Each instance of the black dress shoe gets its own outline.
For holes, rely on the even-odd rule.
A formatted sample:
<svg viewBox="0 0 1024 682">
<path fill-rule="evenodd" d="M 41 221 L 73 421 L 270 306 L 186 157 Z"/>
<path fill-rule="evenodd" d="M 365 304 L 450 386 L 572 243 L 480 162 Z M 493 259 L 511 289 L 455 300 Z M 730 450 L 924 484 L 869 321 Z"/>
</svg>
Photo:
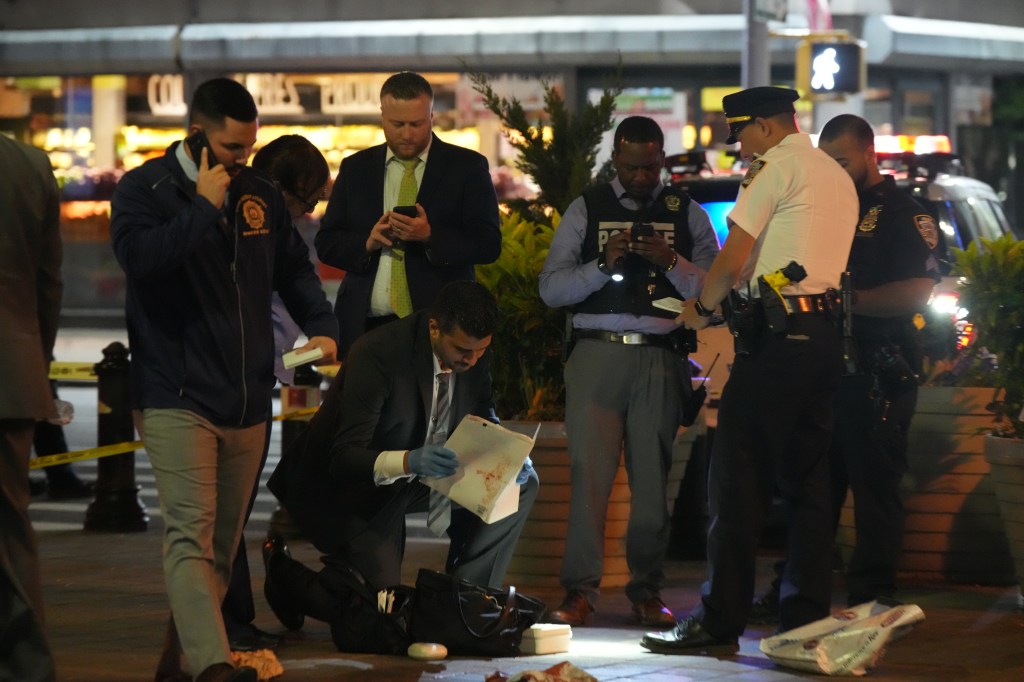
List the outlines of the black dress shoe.
<svg viewBox="0 0 1024 682">
<path fill-rule="evenodd" d="M 655 596 L 635 603 L 631 606 L 634 614 L 641 626 L 664 629 L 673 628 L 676 624 L 676 620 L 672 613 L 659 597 Z"/>
<path fill-rule="evenodd" d="M 558 608 L 548 614 L 547 621 L 551 623 L 566 624 L 574 627 L 585 626 L 594 610 L 583 593 L 571 590 Z"/>
<path fill-rule="evenodd" d="M 676 627 L 669 631 L 648 633 L 642 639 L 641 646 L 655 653 L 685 655 L 732 655 L 738 651 L 738 639 L 716 637 L 707 632 L 694 617 L 691 616 L 677 623 Z"/>
<path fill-rule="evenodd" d="M 264 594 L 268 604 L 278 619 L 287 629 L 294 630 L 301 629 L 304 623 L 304 614 L 289 603 L 273 580 L 271 568 L 272 560 L 280 554 L 290 559 L 290 554 L 283 539 L 275 536 L 269 536 L 265 541 L 262 548 L 262 553 L 265 569 Z"/>
<path fill-rule="evenodd" d="M 249 623 L 242 625 L 235 625 L 227 628 L 227 633 L 230 645 L 231 651 L 248 652 L 269 649 L 274 649 L 284 641 L 281 636 L 263 631 Z"/>
<path fill-rule="evenodd" d="M 779 622 L 779 590 L 777 586 L 772 586 L 768 592 L 752 604 L 748 620 L 749 624 L 774 625 Z"/>
</svg>

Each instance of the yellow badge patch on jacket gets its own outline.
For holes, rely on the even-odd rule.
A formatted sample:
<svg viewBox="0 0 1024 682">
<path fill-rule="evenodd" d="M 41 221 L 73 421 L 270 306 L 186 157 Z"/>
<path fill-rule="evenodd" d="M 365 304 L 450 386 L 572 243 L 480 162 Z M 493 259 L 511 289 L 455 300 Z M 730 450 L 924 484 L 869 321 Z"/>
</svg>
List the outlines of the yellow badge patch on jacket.
<svg viewBox="0 0 1024 682">
<path fill-rule="evenodd" d="M 745 188 L 749 186 L 760 171 L 765 167 L 767 162 L 761 159 L 752 161 L 740 185 Z"/>
<path fill-rule="evenodd" d="M 930 215 L 924 214 L 914 215 L 914 221 L 919 233 L 922 237 L 930 249 L 936 248 L 938 241 L 938 230 L 934 218 Z"/>
<path fill-rule="evenodd" d="M 671 212 L 678 212 L 681 207 L 681 201 L 679 197 L 674 195 L 667 195 L 664 199 L 665 207 Z"/>
<path fill-rule="evenodd" d="M 877 227 L 877 221 L 883 207 L 881 204 L 870 208 L 865 214 L 858 225 L 857 232 L 873 232 Z"/>
<path fill-rule="evenodd" d="M 243 195 L 238 202 L 238 211 L 250 229 L 242 232 L 242 236 L 249 236 L 269 233 L 269 229 L 266 228 L 266 212 L 267 204 L 262 198 L 256 195 Z"/>
</svg>

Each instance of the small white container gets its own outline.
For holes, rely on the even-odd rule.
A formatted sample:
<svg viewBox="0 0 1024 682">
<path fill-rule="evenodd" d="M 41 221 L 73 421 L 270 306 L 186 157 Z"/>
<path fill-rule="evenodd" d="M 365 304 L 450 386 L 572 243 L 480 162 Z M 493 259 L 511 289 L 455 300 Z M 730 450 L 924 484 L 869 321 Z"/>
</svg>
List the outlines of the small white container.
<svg viewBox="0 0 1024 682">
<path fill-rule="evenodd" d="M 520 649 L 522 655 L 537 655 L 568 652 L 570 640 L 572 636 L 571 627 L 565 624 L 548 624 L 536 624 L 524 632 Z"/>
</svg>

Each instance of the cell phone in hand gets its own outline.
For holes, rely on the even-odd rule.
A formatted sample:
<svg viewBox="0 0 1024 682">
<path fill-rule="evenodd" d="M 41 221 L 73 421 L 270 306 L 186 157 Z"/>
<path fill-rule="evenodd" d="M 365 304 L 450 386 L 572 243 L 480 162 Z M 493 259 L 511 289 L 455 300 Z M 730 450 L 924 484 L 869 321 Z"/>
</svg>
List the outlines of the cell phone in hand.
<svg viewBox="0 0 1024 682">
<path fill-rule="evenodd" d="M 201 162 L 202 157 L 201 152 L 203 148 L 207 149 L 208 168 L 213 168 L 218 162 L 208 139 L 203 130 L 199 130 L 185 138 L 185 143 L 187 144 L 193 160 L 198 167 Z"/>
<path fill-rule="evenodd" d="M 631 241 L 638 241 L 638 237 L 652 237 L 654 234 L 654 228 L 653 224 L 647 223 L 637 223 L 632 226 L 631 235 Z"/>
<path fill-rule="evenodd" d="M 392 210 L 392 212 L 397 213 L 401 215 L 413 218 L 417 217 L 418 213 L 415 204 L 410 206 L 395 206 Z"/>
</svg>

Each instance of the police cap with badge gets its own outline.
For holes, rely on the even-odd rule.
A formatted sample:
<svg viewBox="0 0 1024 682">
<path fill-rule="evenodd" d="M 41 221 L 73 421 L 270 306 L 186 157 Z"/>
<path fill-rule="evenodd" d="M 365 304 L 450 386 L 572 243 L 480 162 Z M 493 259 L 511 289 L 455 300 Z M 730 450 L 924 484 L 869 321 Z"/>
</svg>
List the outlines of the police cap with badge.
<svg viewBox="0 0 1024 682">
<path fill-rule="evenodd" d="M 725 96 L 722 101 L 727 123 L 729 124 L 729 135 L 725 143 L 730 144 L 737 142 L 740 131 L 757 117 L 768 117 L 783 113 L 795 113 L 794 103 L 799 97 L 799 93 L 794 89 L 768 86 L 750 88 Z"/>
</svg>

